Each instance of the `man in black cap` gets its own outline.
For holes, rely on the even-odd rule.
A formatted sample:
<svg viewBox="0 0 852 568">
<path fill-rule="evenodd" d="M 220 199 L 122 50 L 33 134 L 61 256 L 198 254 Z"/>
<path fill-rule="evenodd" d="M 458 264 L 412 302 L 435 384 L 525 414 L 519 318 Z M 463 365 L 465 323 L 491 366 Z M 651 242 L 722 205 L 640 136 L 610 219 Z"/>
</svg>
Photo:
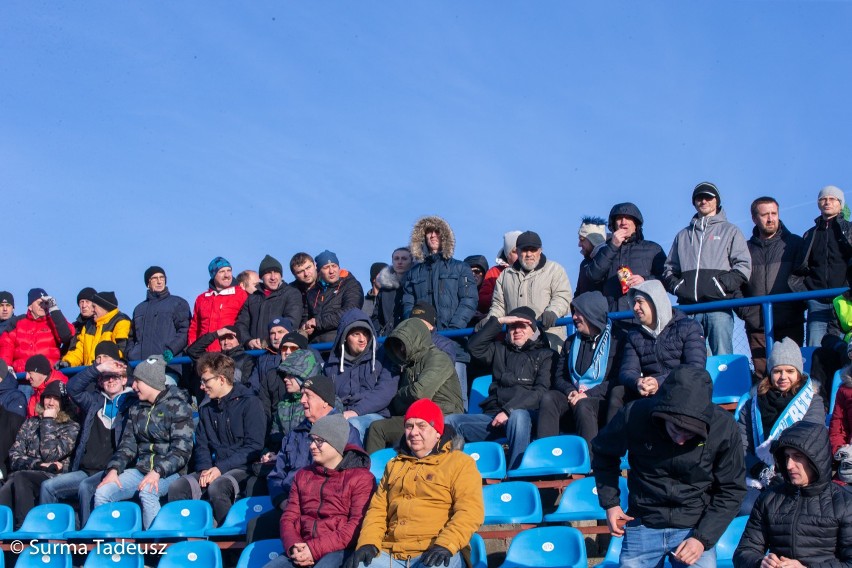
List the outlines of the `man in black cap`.
<svg viewBox="0 0 852 568">
<path fill-rule="evenodd" d="M 299 291 L 284 282 L 282 278 L 282 269 L 281 262 L 267 254 L 260 264 L 258 272 L 262 281 L 253 293 L 248 296 L 239 313 L 236 324 L 240 338 L 245 348 L 250 350 L 263 349 L 269 322 L 276 318 L 288 318 L 294 325 L 302 320 L 303 314 L 303 306 Z"/>
<path fill-rule="evenodd" d="M 13 324 L 15 319 L 14 314 L 14 297 L 9 291 L 0 291 L 0 335 L 4 332 Z"/>
<path fill-rule="evenodd" d="M 93 326 L 83 326 L 81 330 L 76 337 L 74 345 L 65 355 L 59 363 L 59 367 L 73 367 L 89 365 L 95 360 L 95 347 L 104 341 L 114 342 L 123 351 L 126 347 L 131 325 L 130 318 L 125 314 L 119 311 L 117 298 L 112 290 L 92 293 L 90 303 L 93 316 Z M 81 315 L 83 314 L 82 303 L 86 300 L 81 300 Z"/>
</svg>

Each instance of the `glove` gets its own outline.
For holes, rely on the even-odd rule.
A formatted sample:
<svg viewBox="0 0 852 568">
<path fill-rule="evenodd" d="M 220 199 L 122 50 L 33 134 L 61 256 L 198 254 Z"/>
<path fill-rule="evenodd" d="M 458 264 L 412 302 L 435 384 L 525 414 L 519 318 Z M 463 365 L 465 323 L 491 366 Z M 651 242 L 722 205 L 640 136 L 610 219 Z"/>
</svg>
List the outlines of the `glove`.
<svg viewBox="0 0 852 568">
<path fill-rule="evenodd" d="M 449 566 L 452 554 L 448 549 L 438 545 L 432 545 L 423 553 L 420 559 L 421 564 L 427 567 L 442 566 Z"/>
<path fill-rule="evenodd" d="M 371 562 L 379 553 L 378 548 L 373 545 L 365 545 L 355 550 L 346 561 L 344 564 L 344 568 L 357 568 L 362 562 L 365 566 L 369 566 Z"/>
<path fill-rule="evenodd" d="M 59 310 L 56 300 L 51 296 L 41 296 L 41 300 L 47 304 L 48 310 L 49 312 L 53 312 Z"/>
<path fill-rule="evenodd" d="M 558 316 L 554 312 L 550 311 L 544 311 L 541 316 L 540 319 L 542 326 L 545 330 L 553 327 L 556 321 Z"/>
<path fill-rule="evenodd" d="M 66 361 L 62 360 L 61 360 L 53 367 L 57 370 L 59 370 L 70 367 L 70 363 Z"/>
<path fill-rule="evenodd" d="M 174 357 L 174 355 L 172 351 L 168 349 L 165 349 L 163 353 L 163 358 L 166 364 L 170 363 L 170 362 Z"/>
</svg>

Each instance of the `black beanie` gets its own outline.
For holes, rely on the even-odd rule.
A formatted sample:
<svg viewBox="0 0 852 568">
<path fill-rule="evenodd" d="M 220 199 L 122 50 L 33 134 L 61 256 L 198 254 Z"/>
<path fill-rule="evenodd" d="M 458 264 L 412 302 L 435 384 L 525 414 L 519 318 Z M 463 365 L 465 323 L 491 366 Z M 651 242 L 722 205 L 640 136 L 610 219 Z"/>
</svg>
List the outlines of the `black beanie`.
<svg viewBox="0 0 852 568">
<path fill-rule="evenodd" d="M 536 328 L 536 316 L 535 311 L 531 308 L 527 306 L 520 306 L 511 311 L 506 315 L 522 318 L 528 321 L 531 327 L 534 329 Z"/>
<path fill-rule="evenodd" d="M 108 312 L 118 308 L 118 303 L 114 292 L 110 291 L 103 291 L 95 294 L 91 299 L 92 302 Z"/>
<path fill-rule="evenodd" d="M 304 381 L 302 386 L 303 390 L 310 390 L 316 394 L 328 404 L 332 409 L 335 405 L 336 396 L 334 383 L 332 379 L 324 375 L 318 375 L 309 378 Z"/>
<path fill-rule="evenodd" d="M 272 271 L 276 271 L 283 274 L 283 269 L 281 264 L 278 260 L 271 256 L 267 254 L 263 259 L 260 264 L 258 271 L 259 276 L 262 277 L 266 273 Z"/>
<path fill-rule="evenodd" d="M 82 300 L 92 301 L 93 297 L 96 293 L 95 289 L 91 287 L 86 287 L 81 289 L 77 296 L 77 305 Z"/>
<path fill-rule="evenodd" d="M 147 286 L 152 276 L 158 273 L 162 273 L 165 277 L 166 275 L 165 270 L 158 266 L 151 266 L 144 272 L 144 284 Z"/>
<path fill-rule="evenodd" d="M 50 375 L 51 371 L 51 365 L 48 359 L 43 354 L 38 354 L 30 357 L 25 364 L 25 372 L 37 372 L 46 375 Z"/>
<path fill-rule="evenodd" d="M 279 346 L 279 352 L 284 344 L 291 343 L 297 345 L 299 349 L 308 349 L 308 341 L 306 337 L 300 333 L 295 331 L 287 334 L 283 337 Z"/>
<path fill-rule="evenodd" d="M 117 344 L 111 341 L 102 341 L 96 346 L 94 354 L 96 359 L 100 355 L 105 355 L 115 360 L 121 361 L 125 361 L 125 358 L 123 357 Z"/>
<path fill-rule="evenodd" d="M 712 182 L 700 182 L 694 189 L 692 195 L 692 202 L 694 203 L 697 196 L 702 195 L 709 195 L 714 197 L 717 201 L 717 207 L 721 207 L 721 198 L 717 188 Z"/>
<path fill-rule="evenodd" d="M 41 395 L 40 401 L 43 406 L 45 397 L 51 396 L 60 400 L 61 409 L 65 409 L 67 405 L 67 391 L 65 383 L 60 380 L 54 380 L 48 383 L 47 383 Z"/>
</svg>

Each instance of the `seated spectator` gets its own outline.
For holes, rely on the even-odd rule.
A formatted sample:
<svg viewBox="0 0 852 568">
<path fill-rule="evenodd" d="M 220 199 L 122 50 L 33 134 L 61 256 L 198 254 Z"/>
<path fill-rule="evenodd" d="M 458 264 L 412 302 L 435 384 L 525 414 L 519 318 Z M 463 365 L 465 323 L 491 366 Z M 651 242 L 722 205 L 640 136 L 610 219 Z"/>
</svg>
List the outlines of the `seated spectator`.
<svg viewBox="0 0 852 568">
<path fill-rule="evenodd" d="M 239 286 L 233 276 L 231 263 L 226 259 L 217 255 L 208 265 L 208 271 L 210 278 L 207 291 L 200 294 L 196 298 L 189 327 L 187 341 L 190 346 L 203 335 L 235 324 L 240 311 L 248 296 L 245 290 Z M 212 341 L 207 347 L 207 351 L 219 351 L 220 347 L 218 343 Z"/>
<path fill-rule="evenodd" d="M 465 258 L 464 262 L 470 266 L 478 292 L 478 303 L 476 312 L 468 325 L 471 327 L 486 317 L 491 306 L 492 297 L 481 293 L 483 287 L 485 274 L 487 273 L 489 268 L 487 260 L 484 255 L 472 255 Z"/>
<path fill-rule="evenodd" d="M 304 414 L 301 402 L 301 389 L 304 381 L 322 373 L 322 366 L 316 353 L 307 348 L 307 339 L 295 332 L 288 335 L 281 344 L 281 362 L 277 368 L 270 371 L 265 375 L 259 393 L 259 398 L 265 414 L 267 426 L 266 447 L 270 454 L 265 461 L 272 461 L 279 450 L 281 441 L 293 428 L 304 420 Z"/>
<path fill-rule="evenodd" d="M 138 396 L 127 384 L 127 366 L 114 342 L 104 341 L 97 346 L 94 364 L 70 377 L 67 387 L 71 399 L 80 409 L 81 429 L 74 456 L 69 468 L 41 484 L 39 503 L 44 504 L 57 503 L 63 500 L 74 499 L 79 501 L 80 526 L 85 526 L 94 505 L 94 496 L 109 461 L 117 450 L 126 426 L 130 408 L 138 403 Z"/>
<path fill-rule="evenodd" d="M 375 479 L 370 471 L 370 458 L 361 447 L 347 444 L 350 430 L 346 420 L 339 415 L 333 414 L 319 419 L 311 427 L 309 441 L 312 463 L 296 472 L 285 511 L 281 517 L 280 530 L 285 553 L 267 564 L 267 568 L 292 568 L 296 566 L 314 566 L 318 568 L 337 568 L 343 563 L 345 553 L 353 548 L 375 486 Z"/>
<path fill-rule="evenodd" d="M 770 486 L 777 477 L 770 447 L 786 428 L 799 421 L 812 422 L 824 426 L 826 417 L 823 403 L 816 382 L 803 373 L 803 362 L 799 346 L 790 337 L 774 344 L 768 362 L 769 374 L 753 389 L 749 400 L 742 409 L 738 421 L 744 448 L 748 491 L 740 510 L 740 515 L 748 515 L 762 490 Z"/>
<path fill-rule="evenodd" d="M 107 291 L 93 293 L 90 304 L 93 315 L 92 330 L 84 325 L 76 337 L 74 347 L 66 353 L 60 362 L 59 367 L 74 367 L 91 365 L 95 358 L 96 347 L 103 341 L 110 341 L 116 344 L 122 352 L 126 349 L 131 323 L 130 318 L 118 310 L 118 302 L 114 292 Z M 86 301 L 81 299 L 81 303 Z"/>
<path fill-rule="evenodd" d="M 8 462 L 9 452 L 15 440 L 17 434 L 26 417 L 27 398 L 17 387 L 17 379 L 5 362 L 0 359 L 0 482 L 8 479 L 9 466 Z"/>
<path fill-rule="evenodd" d="M 43 355 L 38 354 L 31 357 L 27 360 L 24 369 L 26 373 L 26 380 L 29 382 L 32 392 L 27 403 L 27 418 L 31 418 L 37 416 L 37 405 L 40 403 L 42 395 L 48 385 L 54 382 L 60 382 L 66 385 L 68 378 L 62 373 L 51 368 L 50 361 Z"/>
<path fill-rule="evenodd" d="M 734 566 L 746 568 L 772 567 L 852 566 L 852 494 L 831 481 L 831 463 L 830 446 L 824 425 L 801 421 L 784 430 L 771 449 L 776 468 L 784 482 L 771 488 L 761 495 L 753 509 L 733 558 Z"/>
<path fill-rule="evenodd" d="M 107 464 L 106 473 L 95 492 L 95 507 L 111 502 L 122 501 L 138 496 L 142 506 L 142 521 L 144 530 L 150 526 L 160 509 L 160 498 L 168 494 L 169 486 L 185 472 L 193 448 L 193 429 L 192 410 L 184 391 L 166 384 L 166 364 L 161 355 L 153 355 L 142 361 L 135 368 L 132 388 L 138 395 L 139 403 L 130 408 L 128 419 L 118 449 Z"/>
<path fill-rule="evenodd" d="M 267 254 L 259 265 L 259 273 L 261 280 L 253 294 L 249 295 L 240 312 L 236 323 L 240 338 L 246 348 L 251 350 L 264 348 L 263 341 L 269 330 L 269 323 L 277 318 L 285 318 L 294 324 L 301 321 L 303 316 L 302 303 L 298 290 L 286 284 L 282 278 L 282 267 L 279 261 Z"/>
<path fill-rule="evenodd" d="M 560 354 L 552 388 L 542 396 L 538 416 L 537 434 L 539 438 L 558 435 L 560 431 L 560 420 L 567 415 L 570 423 L 569 431 L 583 437 L 591 447 L 592 439 L 597 435 L 600 422 L 608 423 L 615 413 L 607 413 L 607 397 L 610 385 L 617 382 L 620 365 L 623 342 L 618 331 L 613 331 L 613 323 L 607 318 L 607 301 L 599 291 L 591 291 L 574 297 L 571 304 L 572 317 L 576 330 L 566 341 Z"/>
<path fill-rule="evenodd" d="M 170 484 L 168 491 L 169 501 L 207 498 L 212 505 L 214 520 L 217 526 L 221 526 L 234 502 L 243 495 L 252 464 L 259 459 L 263 446 L 263 434 L 266 429 L 259 399 L 245 386 L 235 381 L 235 361 L 223 353 L 204 353 L 197 363 L 197 370 L 201 378 L 201 387 L 207 396 L 199 406 L 199 423 L 195 430 L 194 460 L 195 473 L 185 475 Z"/>
<path fill-rule="evenodd" d="M 67 321 L 53 298 L 40 288 L 34 288 L 29 291 L 27 313 L 14 321 L 0 337 L 0 356 L 14 372 L 22 372 L 28 360 L 35 355 L 42 355 L 47 359 L 51 367 L 57 364 L 61 357 L 62 348 L 69 347 L 73 337 L 73 328 Z"/>
<path fill-rule="evenodd" d="M 592 261 L 593 256 L 604 246 L 607 237 L 606 230 L 606 222 L 603 218 L 595 216 L 583 216 L 578 232 L 578 246 L 583 259 L 580 264 L 576 289 L 576 295 L 595 290 L 601 291 L 602 287 L 601 283 L 592 281 L 588 273 L 588 269 Z"/>
<path fill-rule="evenodd" d="M 365 313 L 372 314 L 373 313 L 380 289 L 380 286 L 377 280 L 378 274 L 384 269 L 388 267 L 387 263 L 381 262 L 376 262 L 371 265 L 370 272 L 370 288 L 364 297 L 364 301 L 362 309 Z"/>
<path fill-rule="evenodd" d="M 244 351 L 238 336 L 238 331 L 235 325 L 229 325 L 217 330 L 203 334 L 193 343 L 187 347 L 187 355 L 197 364 L 203 355 L 209 351 L 208 346 L 216 341 L 219 345 L 219 351 L 233 360 L 235 364 L 234 382 L 251 387 L 251 378 L 255 364 L 255 359 Z"/>
<path fill-rule="evenodd" d="M 456 342 L 441 334 L 436 328 L 437 316 L 435 308 L 430 304 L 426 302 L 418 302 L 411 311 L 410 318 L 417 318 L 424 322 L 429 330 L 432 341 L 439 350 L 447 354 L 451 361 L 457 363 L 455 358 L 458 352 Z M 467 405 L 467 399 L 465 390 L 467 386 L 459 377 L 460 388 L 462 392 L 463 405 Z"/>
<path fill-rule="evenodd" d="M 390 361 L 402 369 L 398 389 L 389 406 L 391 417 L 373 422 L 368 430 L 365 448 L 369 454 L 398 442 L 404 433 L 404 413 L 410 405 L 421 398 L 428 398 L 438 405 L 444 415 L 464 413 L 458 377 L 449 357 L 435 346 L 430 337 L 429 330 L 423 321 L 415 317 L 402 322 L 385 341 L 384 347 Z"/>
<path fill-rule="evenodd" d="M 530 442 L 533 418 L 537 412 L 542 396 L 549 390 L 556 365 L 557 354 L 549 348 L 536 324 L 535 313 L 531 308 L 521 307 L 500 318 L 490 316 L 483 327 L 470 338 L 468 348 L 472 356 L 490 366 L 493 378 L 488 397 L 480 404 L 483 414 L 455 414 L 447 416 L 446 421 L 467 441 L 480 441 L 504 435 L 509 439 L 509 469 L 519 467 L 521 458 Z M 509 329 L 503 342 L 497 339 L 504 324 Z"/>
<path fill-rule="evenodd" d="M 402 289 L 401 284 L 406 274 L 412 265 L 412 256 L 408 247 L 401 247 L 394 250 L 392 254 L 392 264 L 382 269 L 376 277 L 376 282 L 379 288 L 372 316 L 373 325 L 379 336 L 387 336 L 403 319 Z"/>
<path fill-rule="evenodd" d="M 14 314 L 14 297 L 9 291 L 0 291 L 0 335 L 12 326 L 17 319 Z"/>
<path fill-rule="evenodd" d="M 334 381 L 336 394 L 342 405 L 343 415 L 358 431 L 362 444 L 367 430 L 371 422 L 391 416 L 388 407 L 397 390 L 399 377 L 391 372 L 391 363 L 377 344 L 373 327 L 369 317 L 359 309 L 353 307 L 342 316 L 334 342 L 323 372 Z"/>
<path fill-rule="evenodd" d="M 57 474 L 68 470 L 80 426 L 67 414 L 67 396 L 64 383 L 56 381 L 50 384 L 43 392 L 35 415 L 27 419 L 19 430 L 12 448 L 9 453 L 11 474 L 0 489 L 0 504 L 11 508 L 13 512 L 15 529 L 19 529 L 29 511 L 35 506 L 41 484 Z"/>
<path fill-rule="evenodd" d="M 315 261 L 319 271 L 318 283 L 307 292 L 308 318 L 301 328 L 308 336 L 311 343 L 325 343 L 333 340 L 342 315 L 352 308 L 361 308 L 364 301 L 364 293 L 360 284 L 351 273 L 344 269 L 340 269 L 338 258 L 333 252 L 325 250 L 316 257 Z"/>
<path fill-rule="evenodd" d="M 838 477 L 846 483 L 852 483 L 852 365 L 848 362 L 852 357 L 852 343 L 850 343 L 847 356 L 847 364 L 841 371 L 841 384 L 838 389 L 834 407 L 831 411 L 831 418 L 829 428 L 829 436 L 832 454 L 839 463 Z M 842 450 L 843 454 L 839 455 Z"/>
<path fill-rule="evenodd" d="M 398 455 L 388 463 L 367 511 L 355 551 L 345 564 L 345 568 L 359 568 L 375 562 L 375 567 L 402 565 L 401 557 L 407 566 L 445 566 L 460 568 L 465 565 L 461 552 L 469 547 L 470 540 L 485 519 L 480 476 L 473 458 L 461 451 L 462 440 L 452 438 L 452 428 L 445 428 L 442 410 L 430 400 L 421 399 L 409 406 L 404 415 L 404 443 L 400 446 Z"/>
<path fill-rule="evenodd" d="M 281 317 L 277 317 L 270 321 L 267 327 L 268 331 L 267 339 L 262 341 L 261 348 L 265 351 L 255 359 L 254 366 L 250 379 L 251 386 L 259 391 L 261 380 L 270 370 L 274 370 L 281 362 L 280 350 L 282 339 L 287 335 L 295 331 L 293 323 L 287 318 Z"/>
</svg>

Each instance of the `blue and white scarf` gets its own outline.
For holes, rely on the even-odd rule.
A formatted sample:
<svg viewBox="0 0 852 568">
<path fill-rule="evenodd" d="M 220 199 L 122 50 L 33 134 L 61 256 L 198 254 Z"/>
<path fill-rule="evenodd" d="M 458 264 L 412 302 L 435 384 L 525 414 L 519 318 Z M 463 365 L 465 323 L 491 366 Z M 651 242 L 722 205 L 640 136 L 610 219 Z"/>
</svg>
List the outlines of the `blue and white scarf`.
<svg viewBox="0 0 852 568">
<path fill-rule="evenodd" d="M 793 424 L 802 420 L 810 407 L 815 391 L 812 381 L 809 377 L 804 385 L 788 404 L 779 416 L 769 433 L 768 437 L 765 437 L 757 397 L 752 397 L 752 430 L 754 438 L 755 453 L 759 459 L 770 467 L 775 463 L 770 451 L 770 444 L 787 428 Z"/>
<path fill-rule="evenodd" d="M 582 341 L 578 333 L 572 342 L 569 353 L 570 363 L 570 371 L 572 382 L 578 389 L 582 386 L 588 389 L 599 385 L 603 380 L 606 374 L 610 345 L 612 323 L 608 321 L 607 326 L 599 336 L 593 351 L 592 361 L 588 368 L 582 375 L 576 372 L 576 365 L 579 352 L 579 347 Z"/>
</svg>

